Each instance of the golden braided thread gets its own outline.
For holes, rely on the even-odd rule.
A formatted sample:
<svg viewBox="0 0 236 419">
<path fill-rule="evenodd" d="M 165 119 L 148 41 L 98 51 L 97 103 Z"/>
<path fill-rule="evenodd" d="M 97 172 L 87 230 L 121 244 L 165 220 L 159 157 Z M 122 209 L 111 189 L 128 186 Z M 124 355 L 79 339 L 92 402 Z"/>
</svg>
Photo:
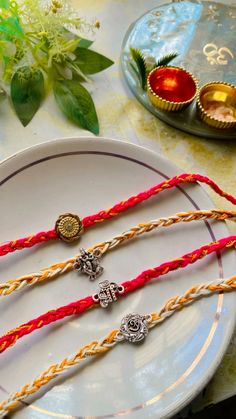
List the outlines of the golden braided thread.
<svg viewBox="0 0 236 419">
<path fill-rule="evenodd" d="M 214 209 L 210 210 L 201 210 L 197 211 L 181 212 L 171 216 L 156 219 L 146 223 L 141 223 L 133 227 L 129 230 L 120 234 L 109 240 L 96 244 L 88 249 L 91 253 L 98 248 L 103 254 L 126 241 L 130 240 L 141 234 L 152 231 L 156 228 L 164 227 L 168 227 L 181 222 L 186 222 L 197 221 L 207 219 L 212 219 L 221 221 L 230 220 L 236 221 L 236 211 Z M 73 269 L 74 264 L 79 255 L 74 256 L 76 257 L 55 264 L 36 272 L 22 276 L 17 279 L 11 280 L 5 283 L 0 284 L 0 296 L 5 296 L 9 295 L 13 292 L 19 290 L 25 286 L 31 286 L 39 282 L 54 278 Z"/>
<path fill-rule="evenodd" d="M 52 365 L 29 384 L 24 385 L 20 390 L 13 394 L 6 400 L 0 403 L 0 415 L 3 416 L 14 409 L 26 397 L 35 393 L 44 386 L 61 375 L 66 371 L 74 366 L 78 365 L 83 360 L 87 358 L 102 354 L 108 351 L 119 342 L 123 340 L 118 329 L 115 329 L 110 332 L 100 341 L 95 340 L 81 348 L 77 353 L 67 358 L 64 358 L 61 362 Z M 210 283 L 197 285 L 192 287 L 183 294 L 179 296 L 171 297 L 158 312 L 154 312 L 149 315 L 148 328 L 152 328 L 165 320 L 175 313 L 196 300 L 210 294 L 222 292 L 230 292 L 236 290 L 236 275 L 226 280 L 220 279 Z"/>
</svg>

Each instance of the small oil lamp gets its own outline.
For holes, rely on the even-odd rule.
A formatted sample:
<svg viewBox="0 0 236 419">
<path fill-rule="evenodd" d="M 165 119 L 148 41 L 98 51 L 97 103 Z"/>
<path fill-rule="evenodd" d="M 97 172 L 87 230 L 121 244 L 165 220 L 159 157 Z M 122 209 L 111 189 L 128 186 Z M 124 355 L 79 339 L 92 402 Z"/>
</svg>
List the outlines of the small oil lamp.
<svg viewBox="0 0 236 419">
<path fill-rule="evenodd" d="M 201 119 L 207 124 L 216 128 L 221 129 L 228 129 L 236 127 L 236 86 L 228 83 L 222 82 L 212 82 L 203 86 L 200 91 L 198 95 L 197 105 L 199 110 Z"/>
<path fill-rule="evenodd" d="M 165 111 L 179 111 L 185 108 L 193 101 L 197 94 L 198 84 L 194 76 L 189 72 L 182 68 L 173 66 L 164 66 L 162 67 L 158 67 L 154 69 L 149 73 L 147 81 L 148 96 L 154 106 Z"/>
</svg>

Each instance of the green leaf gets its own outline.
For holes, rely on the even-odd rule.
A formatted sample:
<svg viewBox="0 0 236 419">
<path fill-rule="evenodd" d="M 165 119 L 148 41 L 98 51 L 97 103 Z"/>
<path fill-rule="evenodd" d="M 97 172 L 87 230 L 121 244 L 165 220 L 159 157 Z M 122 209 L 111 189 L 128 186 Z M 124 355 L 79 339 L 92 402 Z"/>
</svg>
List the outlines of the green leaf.
<svg viewBox="0 0 236 419">
<path fill-rule="evenodd" d="M 79 82 L 79 83 L 89 81 L 83 77 L 78 71 L 73 68 L 72 70 L 73 74 L 73 80 Z"/>
<path fill-rule="evenodd" d="M 18 69 L 14 74 L 11 81 L 11 96 L 12 102 L 18 117 L 25 127 L 31 120 L 39 108 L 44 96 L 44 78 L 42 72 L 38 69 L 33 69 L 30 67 L 26 66 Z"/>
<path fill-rule="evenodd" d="M 79 67 L 73 64 L 71 64 L 72 71 L 73 75 L 73 79 L 78 81 L 81 82 L 89 82 L 89 78 L 83 73 L 82 72 Z"/>
<path fill-rule="evenodd" d="M 132 48 L 131 46 L 130 51 L 131 55 L 136 65 L 139 76 L 140 82 L 143 89 L 147 88 L 146 87 L 147 71 L 145 60 L 140 50 L 136 48 Z"/>
<path fill-rule="evenodd" d="M 173 60 L 178 56 L 178 55 L 179 54 L 174 52 L 162 57 L 163 58 L 160 58 L 154 66 L 154 68 L 161 66 L 166 66 Z"/>
<path fill-rule="evenodd" d="M 136 66 L 134 65 L 136 64 L 130 63 L 130 65 L 137 77 L 140 78 L 140 74 Z"/>
<path fill-rule="evenodd" d="M 97 135 L 99 132 L 99 125 L 95 107 L 92 98 L 90 94 L 81 84 L 74 80 L 64 80 L 62 81 L 56 81 L 54 84 L 54 94 L 57 102 L 62 112 L 73 122 L 81 127 L 90 131 Z"/>
<path fill-rule="evenodd" d="M 10 4 L 9 0 L 0 0 L 0 8 L 4 8 L 5 9 L 9 8 Z"/>
<path fill-rule="evenodd" d="M 79 45 L 80 48 L 88 48 L 92 45 L 94 41 L 89 40 L 84 38 L 80 38 Z"/>
<path fill-rule="evenodd" d="M 77 39 L 79 43 L 79 46 L 84 48 L 88 48 L 92 45 L 94 41 L 87 39 L 77 35 L 68 29 L 64 27 L 62 29 L 66 34 L 70 35 L 70 38 L 73 39 Z"/>
<path fill-rule="evenodd" d="M 24 34 L 19 21 L 19 19 L 20 18 L 11 16 L 5 19 L 0 19 L 0 29 L 1 39 L 6 39 L 10 41 L 17 38 L 22 38 Z"/>
<path fill-rule="evenodd" d="M 76 59 L 74 61 L 80 68 L 83 73 L 86 74 L 94 74 L 104 70 L 112 65 L 114 62 L 106 57 L 94 51 L 90 50 L 86 48 L 81 48 L 80 46 L 72 53 L 76 55 Z"/>
<path fill-rule="evenodd" d="M 67 79 L 71 80 L 72 78 L 72 69 L 67 65 L 62 64 L 54 62 L 53 65 L 54 68 L 56 73 L 55 78 L 59 79 L 64 78 L 62 79 Z"/>
</svg>

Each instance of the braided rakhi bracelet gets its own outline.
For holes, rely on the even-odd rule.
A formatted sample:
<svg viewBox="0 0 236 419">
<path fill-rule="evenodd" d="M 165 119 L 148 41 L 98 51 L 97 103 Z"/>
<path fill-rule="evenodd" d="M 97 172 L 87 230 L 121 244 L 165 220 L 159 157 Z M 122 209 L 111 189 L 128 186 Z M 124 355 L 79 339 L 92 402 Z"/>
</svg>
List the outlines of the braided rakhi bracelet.
<svg viewBox="0 0 236 419">
<path fill-rule="evenodd" d="M 0 337 L 0 352 L 4 352 L 8 348 L 16 343 L 22 337 L 33 332 L 34 331 L 68 316 L 81 314 L 91 308 L 100 306 L 105 308 L 119 297 L 126 295 L 146 285 L 151 280 L 179 268 L 183 268 L 193 263 L 211 253 L 220 251 L 224 249 L 231 248 L 236 246 L 236 235 L 223 238 L 217 241 L 203 246 L 193 251 L 171 261 L 162 264 L 156 267 L 144 271 L 135 278 L 131 280 L 126 281 L 119 285 L 113 282 L 104 281 L 99 284 L 100 289 L 97 294 L 91 295 L 79 300 L 53 310 L 51 310 L 36 318 L 9 331 L 4 336 Z"/>
<path fill-rule="evenodd" d="M 149 232 L 157 228 L 164 227 L 168 227 L 181 222 L 187 222 L 211 219 L 221 221 L 229 220 L 234 221 L 236 220 L 236 211 L 231 211 L 214 209 L 212 210 L 203 210 L 184 212 L 178 213 L 169 217 L 163 217 L 145 223 L 141 223 L 118 235 L 109 240 L 99 243 L 87 250 L 81 248 L 81 253 L 73 258 L 58 263 L 34 273 L 24 275 L 16 279 L 0 284 L 0 296 L 5 296 L 9 295 L 15 291 L 19 290 L 26 286 L 31 286 L 43 281 L 51 279 L 70 271 L 74 268 L 79 272 L 87 274 L 92 281 L 102 274 L 103 270 L 100 264 L 100 259 L 104 254 L 125 242 L 134 238 L 144 233 Z"/>
<path fill-rule="evenodd" d="M 207 177 L 199 174 L 188 174 L 184 173 L 162 182 L 149 189 L 127 199 L 106 210 L 103 210 L 95 214 L 85 217 L 81 219 L 76 215 L 70 213 L 62 215 L 58 218 L 54 229 L 47 231 L 43 231 L 30 236 L 8 242 L 0 246 L 0 256 L 3 256 L 9 253 L 26 248 L 29 248 L 37 244 L 58 238 L 66 242 L 70 242 L 78 239 L 83 232 L 83 229 L 87 228 L 97 223 L 103 222 L 107 219 L 114 217 L 121 213 L 154 196 L 165 190 L 179 185 L 179 184 L 200 182 L 208 185 L 218 194 L 235 205 L 236 203 L 236 197 L 233 196 L 225 192 L 213 181 Z"/>
<path fill-rule="evenodd" d="M 94 340 L 81 348 L 76 353 L 49 367 L 30 383 L 26 384 L 18 391 L 14 393 L 6 400 L 0 403 L 0 417 L 3 417 L 10 412 L 29 396 L 35 394 L 43 387 L 53 380 L 62 376 L 66 372 L 76 366 L 82 361 L 88 358 L 94 357 L 107 352 L 120 342 L 127 341 L 133 343 L 139 342 L 145 339 L 150 329 L 158 325 L 178 311 L 189 305 L 199 299 L 212 294 L 223 292 L 231 292 L 236 290 L 236 275 L 226 280 L 220 279 L 209 283 L 196 285 L 192 287 L 182 295 L 170 298 L 158 312 L 153 312 L 147 315 L 131 314 L 126 315 L 122 320 L 120 329 L 115 329 L 110 332 L 101 340 Z"/>
</svg>

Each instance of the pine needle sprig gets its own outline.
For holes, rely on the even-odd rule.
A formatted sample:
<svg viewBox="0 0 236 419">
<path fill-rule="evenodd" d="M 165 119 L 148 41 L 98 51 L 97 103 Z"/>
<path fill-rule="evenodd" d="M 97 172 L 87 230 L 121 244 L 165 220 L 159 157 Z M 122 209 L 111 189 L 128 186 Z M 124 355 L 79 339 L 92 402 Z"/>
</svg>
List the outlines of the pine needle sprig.
<svg viewBox="0 0 236 419">
<path fill-rule="evenodd" d="M 169 54 L 168 54 L 160 58 L 154 66 L 153 68 L 159 67 L 162 66 L 166 66 L 173 60 L 178 56 L 178 53 L 174 52 Z"/>
<path fill-rule="evenodd" d="M 139 77 L 142 88 L 144 89 L 146 88 L 147 72 L 147 66 L 144 58 L 143 55 L 139 49 L 130 47 L 130 51 L 131 55 L 135 63 L 137 68 L 131 63 L 132 67 L 138 76 Z"/>
</svg>

